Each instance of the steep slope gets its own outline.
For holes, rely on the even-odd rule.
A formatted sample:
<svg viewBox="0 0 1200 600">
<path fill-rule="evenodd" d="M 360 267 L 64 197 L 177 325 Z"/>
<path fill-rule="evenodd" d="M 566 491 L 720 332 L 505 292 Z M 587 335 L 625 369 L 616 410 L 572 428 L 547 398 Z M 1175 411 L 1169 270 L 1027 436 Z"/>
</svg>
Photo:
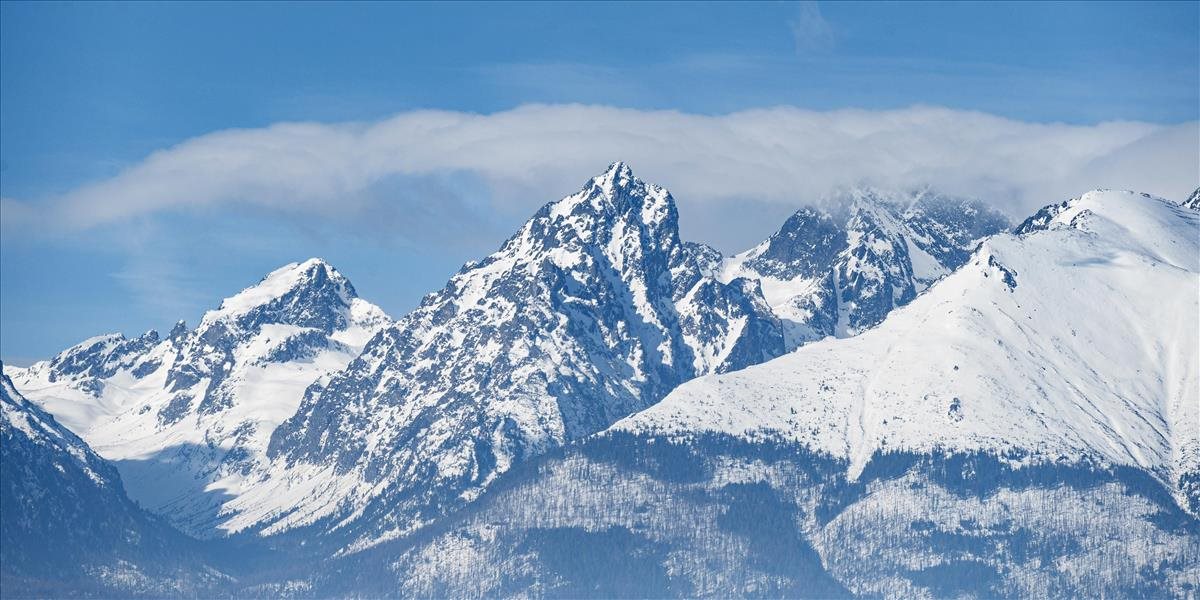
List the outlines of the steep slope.
<svg viewBox="0 0 1200 600">
<path fill-rule="evenodd" d="M 1010 457 L 1014 462 L 1057 461 L 1127 465 L 1148 471 L 1176 490 L 1184 506 L 1200 507 L 1195 478 L 1200 466 L 1200 385 L 1197 336 L 1200 314 L 1200 215 L 1165 200 L 1124 192 L 1103 191 L 1045 208 L 1008 235 L 990 237 L 965 266 L 878 327 L 855 338 L 815 343 L 774 361 L 736 373 L 702 378 L 679 388 L 663 402 L 616 425 L 617 430 L 682 436 L 704 431 L 787 440 L 850 462 L 850 475 L 855 477 L 878 451 L 976 451 Z"/>
<path fill-rule="evenodd" d="M 296 415 L 281 425 L 271 439 L 274 476 L 231 504 L 231 524 L 262 526 L 272 533 L 324 519 L 328 527 L 353 521 L 369 523 L 359 542 L 402 535 L 478 495 L 500 472 L 565 442 L 601 430 L 620 418 L 654 403 L 679 384 L 699 374 L 731 371 L 783 353 L 782 335 L 755 282 L 737 279 L 724 285 L 709 276 L 715 251 L 679 241 L 675 203 L 666 189 L 637 180 L 627 166 L 617 162 L 575 194 L 546 205 L 493 255 L 466 266 L 440 291 L 426 297 L 418 309 L 375 338 L 346 369 L 310 389 Z"/>
<path fill-rule="evenodd" d="M 113 466 L 96 455 L 85 443 L 16 391 L 8 377 L 0 374 L 0 501 L 0 583 L 4 597 L 136 594 L 165 595 L 193 594 L 229 579 L 206 566 L 196 544 L 145 513 L 125 496 L 119 476 Z"/>
<path fill-rule="evenodd" d="M 18 389 L 81 435 L 102 456 L 117 463 L 131 497 L 195 536 L 219 535 L 217 515 L 224 501 L 241 493 L 253 474 L 263 470 L 269 437 L 278 424 L 295 413 L 306 388 L 322 375 L 346 367 L 375 332 L 392 323 L 376 306 L 358 298 L 350 282 L 326 262 L 316 259 L 284 266 L 207 313 L 194 331 L 179 323 L 165 340 L 153 331 L 132 340 L 118 334 L 92 338 L 28 369 L 9 369 Z"/>
<path fill-rule="evenodd" d="M 904 193 L 862 188 L 838 193 L 824 202 L 830 209 L 803 208 L 787 220 L 779 231 L 758 246 L 724 261 L 721 267 L 722 280 L 741 277 L 759 280 L 769 304 L 785 324 L 789 349 L 827 336 L 848 337 L 876 325 L 893 309 L 908 303 L 933 282 L 963 265 L 980 239 L 1009 228 L 1007 218 L 979 201 L 943 196 L 928 190 Z"/>
</svg>

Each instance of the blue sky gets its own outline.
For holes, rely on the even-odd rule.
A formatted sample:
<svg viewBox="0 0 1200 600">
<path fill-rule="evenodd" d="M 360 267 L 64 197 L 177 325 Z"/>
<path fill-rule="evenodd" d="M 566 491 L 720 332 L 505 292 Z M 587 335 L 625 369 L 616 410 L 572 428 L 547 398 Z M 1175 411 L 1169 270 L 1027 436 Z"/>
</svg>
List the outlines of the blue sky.
<svg viewBox="0 0 1200 600">
<path fill-rule="evenodd" d="M 536 206 L 571 192 L 611 160 L 629 159 L 640 176 L 669 185 L 679 199 L 685 233 L 733 252 L 753 242 L 831 180 L 809 188 L 737 160 L 756 151 L 740 145 L 793 148 L 791 138 L 764 138 L 760 131 L 877 131 L 895 151 L 870 161 L 854 144 L 825 158 L 853 173 L 871 173 L 881 181 L 926 181 L 1008 202 L 1015 212 L 1081 185 L 1150 186 L 1172 194 L 1200 179 L 1195 171 L 1156 157 L 1196 153 L 1195 123 L 1200 117 L 1199 3 L 810 4 L 806 3 L 418 4 L 66 4 L 5 2 L 0 7 L 0 214 L 0 357 L 17 364 L 44 357 L 95 333 L 168 327 L 177 318 L 195 322 L 207 308 L 285 262 L 323 255 L 349 276 L 362 294 L 398 316 L 443 282 L 462 262 L 493 250 Z M 249 163 L 259 179 L 201 171 L 192 179 L 172 178 L 210 150 L 219 154 L 254 142 L 278 156 L 313 142 L 307 156 L 344 142 L 368 164 L 383 156 L 397 163 L 354 180 L 287 177 L 290 163 Z M 975 166 L 947 162 L 946 155 L 988 154 L 1018 135 L 1050 145 L 1087 146 L 1074 161 L 1039 163 L 1056 174 L 1052 182 L 1018 158 L 1031 152 L 1015 146 Z M 872 171 L 909 147 L 937 170 Z M 464 147 L 422 151 L 444 140 L 421 126 L 444 118 Z M 797 141 L 788 168 L 828 171 L 803 161 L 818 150 Z M 297 172 L 355 168 L 327 158 Z M 714 166 L 730 168 L 720 181 L 702 179 Z M 313 123 L 299 134 L 276 123 Z M 490 156 L 463 158 L 487 142 Z M 755 214 L 731 226 L 730 215 Z"/>
</svg>

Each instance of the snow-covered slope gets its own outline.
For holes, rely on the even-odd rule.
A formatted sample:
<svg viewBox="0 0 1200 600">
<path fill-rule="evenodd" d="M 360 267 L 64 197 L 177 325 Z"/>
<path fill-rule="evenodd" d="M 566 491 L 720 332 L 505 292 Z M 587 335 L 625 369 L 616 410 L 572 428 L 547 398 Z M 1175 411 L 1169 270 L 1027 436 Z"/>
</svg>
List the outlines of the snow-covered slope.
<svg viewBox="0 0 1200 600">
<path fill-rule="evenodd" d="M 307 387 L 324 374 L 344 368 L 376 332 L 392 323 L 380 309 L 358 297 L 349 281 L 326 262 L 316 259 L 284 266 L 204 315 L 193 331 L 180 322 L 164 340 L 153 331 L 132 340 L 116 334 L 92 338 L 27 369 L 8 369 L 18 389 L 84 438 L 102 456 L 117 463 L 131 497 L 194 535 L 215 535 L 216 516 L 225 500 L 245 492 L 244 484 L 263 468 L 268 440 L 277 425 L 294 414 Z"/>
<path fill-rule="evenodd" d="M 353 520 L 370 511 L 373 536 L 398 536 L 476 495 L 512 464 L 603 428 L 622 417 L 653 404 L 680 383 L 699 374 L 730 371 L 777 356 L 783 351 L 783 337 L 755 282 L 737 279 L 724 284 L 709 276 L 716 252 L 678 239 L 676 205 L 667 190 L 635 178 L 627 165 L 615 163 L 575 194 L 544 206 L 494 254 L 464 266 L 442 290 L 426 297 L 418 309 L 376 337 L 346 369 L 310 389 L 296 415 L 278 428 L 271 440 L 272 476 L 230 504 L 230 526 L 266 526 L 268 534 L 327 518 Z"/>
<path fill-rule="evenodd" d="M 830 209 L 805 208 L 798 211 L 769 239 L 747 251 L 725 260 L 720 267 L 721 280 L 743 277 L 759 281 L 769 304 L 785 325 L 789 349 L 828 336 L 849 337 L 877 324 L 894 308 L 908 303 L 933 282 L 963 265 L 980 239 L 1009 228 L 1007 218 L 979 201 L 945 196 L 928 190 L 892 192 L 869 188 L 858 188 L 837 193 L 823 202 Z"/>
<path fill-rule="evenodd" d="M 160 595 L 190 593 L 226 578 L 205 566 L 196 546 L 165 524 L 146 515 L 125 496 L 120 478 L 113 466 L 94 453 L 83 441 L 19 393 L 6 375 L 0 375 L 0 497 L 4 509 L 0 513 L 0 579 L 5 596 L 75 596 L 82 592 L 104 596 L 133 593 Z"/>
<path fill-rule="evenodd" d="M 849 462 L 852 478 L 880 451 L 979 451 L 1007 457 L 1014 462 L 1059 461 L 1128 465 L 1146 470 L 1178 492 L 1178 499 L 1195 514 L 1200 507 L 1200 347 L 1200 215 L 1173 202 L 1128 192 L 1098 191 L 1042 210 L 1011 234 L 992 236 L 971 257 L 969 263 L 870 331 L 848 340 L 824 340 L 772 361 L 734 373 L 708 376 L 681 386 L 659 404 L 617 423 L 613 429 L 651 435 L 687 436 L 717 431 L 753 439 L 780 438 Z"/>
</svg>

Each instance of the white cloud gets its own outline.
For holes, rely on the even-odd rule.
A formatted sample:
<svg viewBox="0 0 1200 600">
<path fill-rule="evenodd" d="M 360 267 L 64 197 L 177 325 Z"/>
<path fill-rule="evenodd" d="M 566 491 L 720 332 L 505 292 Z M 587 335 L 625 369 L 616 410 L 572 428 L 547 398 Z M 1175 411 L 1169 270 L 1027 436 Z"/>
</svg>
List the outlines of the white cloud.
<svg viewBox="0 0 1200 600">
<path fill-rule="evenodd" d="M 22 202 L 3 200 L 7 225 L 33 218 L 79 230 L 165 211 L 246 207 L 308 218 L 371 214 L 405 178 L 464 174 L 485 182 L 493 209 L 522 213 L 576 190 L 583 181 L 617 158 L 629 162 L 640 177 L 669 187 L 679 202 L 688 237 L 725 244 L 747 243 L 776 226 L 777 210 L 768 217 L 745 216 L 744 234 L 730 235 L 726 221 L 705 216 L 727 215 L 735 204 L 794 206 L 812 201 L 838 187 L 862 183 L 891 187 L 929 184 L 948 192 L 982 197 L 1019 217 L 1037 207 L 1097 187 L 1127 188 L 1172 197 L 1185 196 L 1200 180 L 1199 124 L 1164 125 L 1130 122 L 1079 125 L 1027 123 L 980 113 L 927 107 L 882 111 L 852 110 L 817 112 L 788 107 L 752 110 L 717 116 L 575 105 L 532 105 L 487 115 L 440 111 L 409 111 L 376 123 L 282 123 L 265 128 L 219 131 L 155 153 L 112 178 L 87 185 L 56 198 Z M 455 204 L 442 197 L 429 203 Z M 462 211 L 461 203 L 446 212 Z"/>
</svg>

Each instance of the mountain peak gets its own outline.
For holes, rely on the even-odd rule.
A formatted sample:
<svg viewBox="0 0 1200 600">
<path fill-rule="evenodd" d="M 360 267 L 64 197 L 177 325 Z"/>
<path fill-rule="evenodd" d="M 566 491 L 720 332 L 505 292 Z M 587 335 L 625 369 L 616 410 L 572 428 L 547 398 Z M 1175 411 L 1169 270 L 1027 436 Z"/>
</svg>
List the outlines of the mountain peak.
<svg viewBox="0 0 1200 600">
<path fill-rule="evenodd" d="M 603 173 L 593 178 L 592 182 L 596 185 L 606 189 L 610 189 L 614 187 L 618 187 L 622 188 L 627 187 L 636 180 L 631 168 L 624 161 L 617 161 L 609 165 L 609 166 Z"/>
<path fill-rule="evenodd" d="M 635 178 L 629 166 L 617 161 L 570 196 L 543 206 L 500 250 L 479 262 L 469 263 L 440 291 L 426 297 L 421 306 L 368 344 L 359 360 L 308 392 L 298 412 L 274 431 L 267 454 L 285 465 L 336 465 L 334 472 L 311 470 L 314 486 L 327 485 L 330 476 L 356 478 L 369 490 L 370 507 L 354 509 L 357 515 L 375 514 L 403 520 L 441 508 L 426 504 L 433 496 L 470 500 L 513 464 L 594 432 L 661 399 L 671 388 L 702 373 L 732 370 L 783 353 L 783 335 L 755 282 L 722 283 L 706 275 L 717 258 L 700 246 L 686 246 L 679 238 L 674 203 L 666 189 Z M 239 523 L 257 523 L 279 507 L 273 483 L 242 503 L 255 506 L 238 515 Z M 301 511 L 343 511 L 360 501 L 339 491 L 323 497 L 310 495 Z M 354 415 L 391 415 L 362 422 Z"/>
<path fill-rule="evenodd" d="M 344 307 L 357 297 L 357 293 L 348 279 L 327 262 L 319 258 L 311 258 L 305 261 L 290 263 L 271 272 L 258 283 L 222 301 L 220 308 L 205 314 L 202 325 L 225 319 L 236 319 L 262 308 L 277 305 L 290 305 L 294 304 L 309 305 L 312 300 L 322 299 Z"/>
<path fill-rule="evenodd" d="M 781 279 L 792 279 L 801 275 L 812 277 L 832 264 L 837 254 L 846 248 L 847 236 L 843 228 L 827 214 L 811 207 L 803 207 L 795 212 L 762 246 L 757 254 L 746 263 L 760 274 Z"/>
<path fill-rule="evenodd" d="M 635 177 L 631 169 L 624 163 L 619 161 L 611 164 L 604 172 L 591 178 L 579 192 L 548 204 L 530 223 L 548 217 L 547 223 L 555 227 L 566 224 L 586 238 L 590 240 L 595 230 L 608 230 L 618 222 L 639 223 L 638 227 L 647 226 L 658 232 L 674 231 L 677 214 L 673 198 L 665 188 L 645 182 Z"/>
<path fill-rule="evenodd" d="M 615 201 L 628 197 L 645 195 L 642 191 L 658 188 L 658 186 L 649 185 L 636 177 L 630 167 L 624 162 L 618 161 L 613 163 L 602 173 L 592 178 L 584 188 L 584 192 L 591 192 L 587 195 L 595 195 L 598 191 L 600 196 Z"/>
</svg>

